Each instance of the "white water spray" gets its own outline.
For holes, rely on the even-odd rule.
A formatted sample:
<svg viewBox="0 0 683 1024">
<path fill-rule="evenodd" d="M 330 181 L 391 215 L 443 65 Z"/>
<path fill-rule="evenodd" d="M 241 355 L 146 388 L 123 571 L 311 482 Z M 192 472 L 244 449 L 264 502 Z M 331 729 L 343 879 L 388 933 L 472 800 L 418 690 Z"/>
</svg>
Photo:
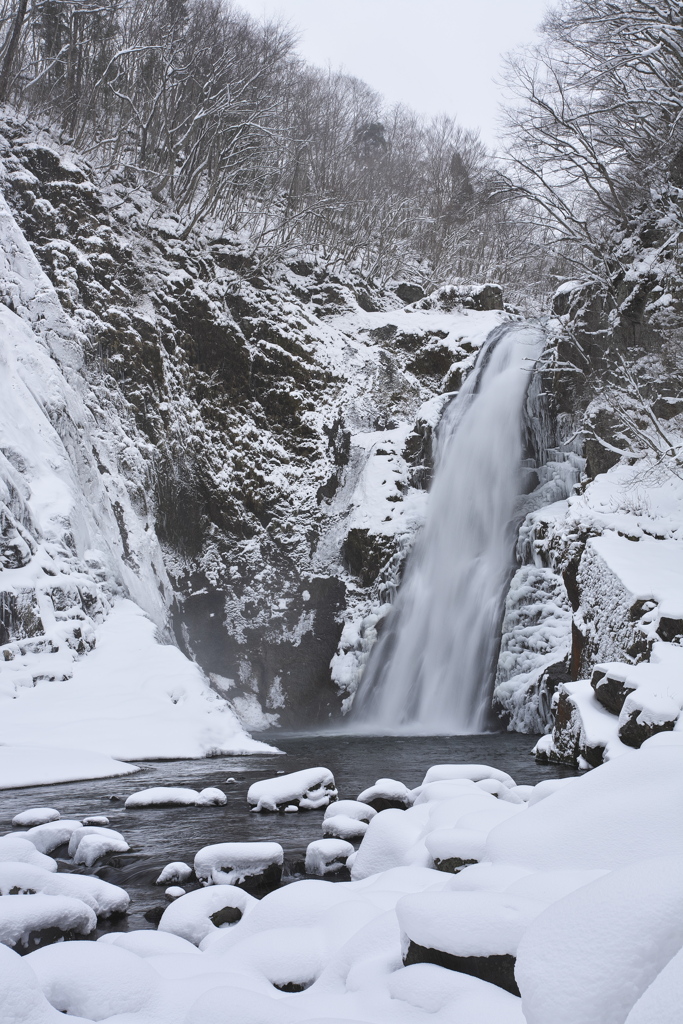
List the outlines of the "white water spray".
<svg viewBox="0 0 683 1024">
<path fill-rule="evenodd" d="M 522 435 L 521 414 L 531 370 L 544 342 L 541 330 L 527 325 L 505 325 L 491 332 L 476 366 L 441 421 L 434 481 L 425 525 L 407 564 L 406 575 L 381 637 L 372 652 L 354 702 L 351 727 L 374 733 L 464 734 L 486 730 L 504 590 L 511 568 L 514 544 L 515 508 L 522 489 Z"/>
</svg>

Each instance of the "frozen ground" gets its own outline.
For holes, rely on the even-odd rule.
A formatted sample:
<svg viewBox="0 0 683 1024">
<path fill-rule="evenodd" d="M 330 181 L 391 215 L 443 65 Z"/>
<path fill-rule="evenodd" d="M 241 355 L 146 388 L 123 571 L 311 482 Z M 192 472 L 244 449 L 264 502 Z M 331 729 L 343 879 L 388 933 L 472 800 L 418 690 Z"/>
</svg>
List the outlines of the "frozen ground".
<svg viewBox="0 0 683 1024">
<path fill-rule="evenodd" d="M 93 928 L 93 895 L 80 911 L 78 895 L 50 895 L 62 873 L 3 862 L 3 877 L 43 883 L 35 895 L 0 896 L 0 909 L 11 904 L 4 941 L 14 945 L 27 935 L 29 950 L 42 923 L 71 932 L 71 941 L 48 944 L 23 956 L 1 947 L 3 984 L 0 994 L 2 1024 L 41 1024 L 70 1018 L 131 1024 L 291 1024 L 302 1021 L 359 1021 L 368 1024 L 453 1024 L 677 1024 L 679 985 L 676 965 L 683 943 L 683 821 L 676 811 L 683 796 L 683 747 L 647 744 L 585 775 L 519 787 L 510 772 L 467 761 L 405 778 L 411 804 L 406 810 L 388 809 L 371 816 L 369 828 L 350 864 L 351 881 L 300 880 L 276 889 L 259 899 L 231 884 L 208 884 L 171 901 L 158 930 L 126 931 L 115 925 L 98 941 L 85 941 L 78 935 Z M 463 866 L 453 859 L 436 870 L 429 850 L 440 837 L 449 835 L 453 858 L 475 832 L 480 838 L 478 862 Z M 322 811 L 279 816 L 250 815 L 258 820 L 295 827 L 322 818 Z M 198 853 L 224 869 L 233 852 L 227 846 Z M 134 813 L 188 814 L 187 807 L 165 812 L 151 808 Z M 256 843 L 252 860 L 265 863 L 263 845 Z M 246 864 L 251 850 L 246 843 L 235 852 Z M 322 848 L 312 868 L 324 870 Z M 224 813 L 222 808 L 204 808 L 205 815 Z M 340 788 L 344 800 L 359 795 Z M 235 798 L 246 804 L 244 785 Z M 107 901 L 106 886 L 96 898 Z"/>
</svg>

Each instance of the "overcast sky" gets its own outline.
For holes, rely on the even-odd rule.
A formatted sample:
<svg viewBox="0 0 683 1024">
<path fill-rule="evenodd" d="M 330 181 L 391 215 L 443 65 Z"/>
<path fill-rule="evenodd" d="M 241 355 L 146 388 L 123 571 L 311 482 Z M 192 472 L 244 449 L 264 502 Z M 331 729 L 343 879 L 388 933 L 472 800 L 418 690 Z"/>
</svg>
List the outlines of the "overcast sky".
<svg viewBox="0 0 683 1024">
<path fill-rule="evenodd" d="M 499 91 L 492 80 L 498 74 L 501 54 L 520 44 L 536 40 L 536 31 L 550 0 L 237 0 L 238 5 L 257 17 L 280 15 L 300 31 L 299 51 L 313 64 L 340 68 L 366 81 L 392 102 L 403 102 L 426 114 L 449 113 L 467 127 L 478 127 L 485 141 L 495 143 Z"/>
</svg>

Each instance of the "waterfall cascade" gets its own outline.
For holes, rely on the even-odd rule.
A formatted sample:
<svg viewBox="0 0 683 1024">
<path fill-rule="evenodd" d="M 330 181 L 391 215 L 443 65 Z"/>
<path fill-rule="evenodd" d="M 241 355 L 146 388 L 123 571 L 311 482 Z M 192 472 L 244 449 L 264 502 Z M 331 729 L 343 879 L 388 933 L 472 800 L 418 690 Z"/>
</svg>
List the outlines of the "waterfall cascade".
<svg viewBox="0 0 683 1024">
<path fill-rule="evenodd" d="M 372 652 L 358 690 L 351 715 L 351 728 L 377 734 L 396 733 L 435 735 L 484 732 L 489 716 L 501 611 L 513 558 L 516 507 L 523 488 L 521 415 L 531 371 L 543 345 L 544 335 L 535 325 L 505 324 L 491 332 L 471 375 L 446 410 L 439 428 L 434 481 L 425 525 L 408 560 L 405 577 L 382 634 Z"/>
</svg>

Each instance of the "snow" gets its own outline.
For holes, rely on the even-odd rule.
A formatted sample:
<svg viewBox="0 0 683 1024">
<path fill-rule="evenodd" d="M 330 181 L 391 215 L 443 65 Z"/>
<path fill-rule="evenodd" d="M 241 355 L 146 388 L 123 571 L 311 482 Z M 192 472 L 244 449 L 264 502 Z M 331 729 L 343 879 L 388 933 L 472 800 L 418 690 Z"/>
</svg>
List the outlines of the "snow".
<svg viewBox="0 0 683 1024">
<path fill-rule="evenodd" d="M 522 994 L 524 1014 L 529 1024 L 544 1024 L 551 1019 L 557 1024 L 623 1024 L 633 1006 L 660 972 L 683 945 L 683 877 L 680 854 L 674 858 L 658 858 L 630 864 L 580 888 L 556 902 L 530 926 L 520 944 L 516 972 Z"/>
<path fill-rule="evenodd" d="M 184 862 L 171 862 L 163 868 L 155 883 L 157 885 L 163 885 L 172 882 L 184 883 L 192 877 L 194 869 Z"/>
<path fill-rule="evenodd" d="M 385 778 L 376 781 L 374 785 L 362 791 L 358 796 L 357 800 L 362 803 L 371 804 L 375 801 L 384 801 L 397 803 L 405 807 L 411 806 L 412 800 L 412 793 L 401 781 Z"/>
<path fill-rule="evenodd" d="M 125 801 L 125 807 L 129 809 L 153 807 L 190 806 L 221 806 L 227 804 L 227 798 L 220 790 L 211 787 L 198 792 L 194 790 L 180 787 L 155 787 L 131 794 Z"/>
<path fill-rule="evenodd" d="M 58 870 L 56 861 L 38 850 L 26 833 L 14 835 L 10 833 L 0 837 L 0 864 L 4 862 L 18 862 L 32 865 L 51 872 Z"/>
<path fill-rule="evenodd" d="M 338 800 L 330 804 L 326 809 L 323 816 L 324 821 L 337 815 L 342 815 L 348 818 L 368 823 L 378 812 L 368 804 L 359 801 L 346 799 L 344 800 Z"/>
<path fill-rule="evenodd" d="M 329 818 L 324 820 L 322 825 L 323 835 L 329 837 L 351 841 L 362 838 L 368 830 L 368 823 L 353 817 L 343 814 L 337 814 Z"/>
<path fill-rule="evenodd" d="M 435 782 L 462 779 L 478 782 L 489 779 L 496 780 L 511 788 L 516 784 L 510 775 L 503 771 L 487 765 L 469 764 L 449 764 L 447 765 L 437 765 L 430 768 L 424 777 L 423 785 Z"/>
<path fill-rule="evenodd" d="M 103 754 L 76 748 L 65 749 L 44 745 L 14 745 L 6 741 L 0 745 L 0 789 L 17 788 L 82 780 L 119 776 L 140 770 L 134 765 L 129 765 Z M 3 717 L 6 710 L 0 697 Z"/>
<path fill-rule="evenodd" d="M 283 848 L 280 844 L 273 842 L 214 843 L 199 850 L 194 859 L 194 869 L 197 879 L 205 885 L 237 885 L 255 876 L 259 876 L 270 869 L 275 868 L 281 869 L 284 858 Z"/>
<path fill-rule="evenodd" d="M 458 828 L 450 829 L 436 829 L 425 838 L 425 845 L 437 867 L 441 862 L 456 858 L 462 861 L 479 861 L 483 859 L 486 843 L 486 832 L 470 829 Z"/>
<path fill-rule="evenodd" d="M 23 895 L 0 895 L 0 943 L 11 946 L 28 946 L 33 935 L 50 929 L 56 929 L 61 933 L 75 932 L 81 934 L 88 934 L 96 927 L 96 916 L 92 909 L 79 899 L 65 896 L 39 894 Z"/>
<path fill-rule="evenodd" d="M 0 990 L 0 1019 L 10 1024 L 63 1024 L 63 1017 L 46 1000 L 36 976 L 26 962 L 26 958 L 4 945 L 0 943 L 0 974 L 3 980 Z"/>
<path fill-rule="evenodd" d="M 199 669 L 173 645 L 157 643 L 154 624 L 131 600 L 119 600 L 97 630 L 95 649 L 73 665 L 72 678 L 57 683 L 39 683 L 30 689 L 21 688 L 12 699 L 0 700 L 0 741 L 80 749 L 90 747 L 95 753 L 125 760 L 165 758 L 191 758 L 224 753 L 270 752 L 272 748 L 251 739 L 242 731 L 225 701 L 209 689 Z M 40 779 L 32 779 L 30 783 L 59 781 L 48 768 Z M 92 777 L 85 766 L 81 778 Z M 12 784 L 29 784 L 22 779 Z"/>
<path fill-rule="evenodd" d="M 145 929 L 136 931 L 120 932 L 108 932 L 98 938 L 98 942 L 123 948 L 143 958 L 170 954 L 195 955 L 199 953 L 197 947 L 185 939 L 169 932 Z"/>
<path fill-rule="evenodd" d="M 626 1019 L 626 1024 L 678 1024 L 683 998 L 683 948 L 668 963 L 636 1003 Z"/>
<path fill-rule="evenodd" d="M 9 895 L 14 888 L 25 893 L 40 893 L 51 896 L 67 896 L 81 901 L 91 908 L 98 917 L 108 917 L 114 914 L 125 913 L 130 903 L 130 898 L 122 888 L 93 876 L 62 872 L 57 873 L 24 863 L 0 862 L 0 894 Z"/>
<path fill-rule="evenodd" d="M 311 810 L 325 807 L 338 797 L 333 774 L 326 768 L 318 767 L 303 770 L 254 783 L 250 786 L 247 796 L 248 803 L 257 811 L 267 811 L 274 812 L 289 804 L 293 804 L 303 810 Z"/>
<path fill-rule="evenodd" d="M 82 822 L 77 820 L 59 819 L 60 820 L 32 827 L 26 834 L 26 838 L 43 854 L 51 853 L 63 844 L 69 843 L 73 834 L 80 831 L 83 827 Z"/>
<path fill-rule="evenodd" d="M 113 1016 L 139 1013 L 147 1008 L 153 999 L 158 982 L 154 972 L 143 958 L 115 944 L 79 941 L 71 943 L 60 943 L 44 947 L 29 954 L 25 961 L 37 976 L 47 1000 L 58 1010 L 70 1017 L 75 1016 L 98 1021 Z"/>
<path fill-rule="evenodd" d="M 173 900 L 185 895 L 187 890 L 179 886 L 170 886 L 165 889 L 165 896 L 169 899 Z"/>
<path fill-rule="evenodd" d="M 115 830 L 97 826 L 87 826 L 74 832 L 69 842 L 69 855 L 76 864 L 82 864 L 90 869 L 99 860 L 111 854 L 128 852 L 130 848 L 123 836 Z"/>
<path fill-rule="evenodd" d="M 546 904 L 540 901 L 507 893 L 463 892 L 422 893 L 406 896 L 399 901 L 396 908 L 398 920 L 404 937 L 403 942 L 404 954 L 410 942 L 428 949 L 435 949 L 461 957 L 515 954 L 519 943 L 528 926 L 545 908 Z"/>
<path fill-rule="evenodd" d="M 233 908 L 244 916 L 258 902 L 253 896 L 234 886 L 225 884 L 218 884 L 190 892 L 176 900 L 165 910 L 158 927 L 160 932 L 168 932 L 181 937 L 196 946 L 208 936 L 218 932 L 219 928 L 212 920 L 212 916 L 228 908 Z"/>
<path fill-rule="evenodd" d="M 680 584 L 683 573 L 683 545 L 678 540 L 641 538 L 636 543 L 612 531 L 606 531 L 602 536 L 591 538 L 588 542 L 620 580 L 632 596 L 634 600 L 653 600 L 658 604 L 660 615 L 676 619 L 683 618 L 683 589 Z"/>
<path fill-rule="evenodd" d="M 40 807 L 42 808 L 32 808 L 15 815 L 12 820 L 13 826 L 29 828 L 60 819 L 60 812 L 53 808 Z"/>
<path fill-rule="evenodd" d="M 582 777 L 573 779 L 550 795 L 492 829 L 487 842 L 487 859 L 543 870 L 566 868 L 613 868 L 658 855 L 683 856 L 683 816 L 671 812 L 683 800 L 683 747 L 631 750 Z"/>
<path fill-rule="evenodd" d="M 345 867 L 347 859 L 354 851 L 352 844 L 341 839 L 335 838 L 327 838 L 315 841 L 309 844 L 306 851 L 305 869 L 308 874 L 323 876 L 334 873 Z"/>
</svg>

